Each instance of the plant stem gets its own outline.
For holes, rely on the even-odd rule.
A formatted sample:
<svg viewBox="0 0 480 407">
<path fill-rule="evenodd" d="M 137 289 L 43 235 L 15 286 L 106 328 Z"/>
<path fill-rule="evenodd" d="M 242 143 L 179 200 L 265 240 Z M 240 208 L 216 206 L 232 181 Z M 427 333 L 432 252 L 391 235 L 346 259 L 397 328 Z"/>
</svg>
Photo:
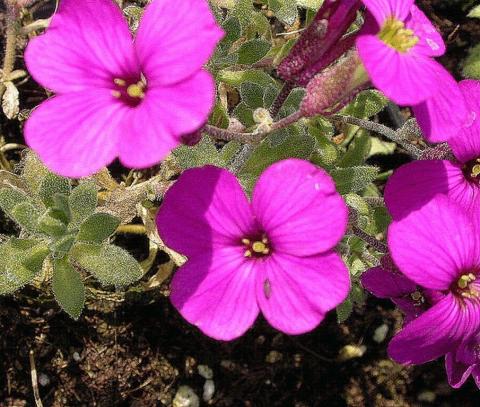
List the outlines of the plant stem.
<svg viewBox="0 0 480 407">
<path fill-rule="evenodd" d="M 365 232 L 357 226 L 356 225 L 352 225 L 351 229 L 354 235 L 356 236 L 365 242 L 380 253 L 388 253 L 388 247 L 383 243 L 374 237 Z"/>
<path fill-rule="evenodd" d="M 293 82 L 285 82 L 281 90 L 275 99 L 270 108 L 270 113 L 273 118 L 275 118 L 278 114 L 281 108 L 291 92 L 294 89 L 295 85 Z"/>
<path fill-rule="evenodd" d="M 6 41 L 4 58 L 2 70 L 2 81 L 7 80 L 10 74 L 13 70 L 15 64 L 16 44 L 17 25 L 16 16 L 16 11 L 13 5 L 10 5 L 9 2 L 6 2 L 7 11 L 6 14 L 6 26 L 5 41 Z M 0 83 L 0 98 L 2 97 L 6 89 L 5 85 L 2 83 Z"/>
<path fill-rule="evenodd" d="M 220 128 L 210 125 L 206 125 L 203 130 L 206 133 L 216 140 L 221 140 L 228 141 L 235 140 L 243 143 L 256 144 L 263 140 L 268 135 L 273 132 L 287 127 L 303 118 L 303 112 L 298 111 L 272 124 L 268 130 L 268 131 L 256 133 L 245 133 L 235 132 Z"/>
<path fill-rule="evenodd" d="M 414 158 L 417 159 L 422 155 L 422 151 L 405 140 L 401 137 L 393 130 L 388 127 L 381 124 L 370 121 L 349 116 L 336 115 L 331 118 L 342 123 L 355 125 L 362 128 L 379 134 L 387 138 L 401 146 L 406 152 Z"/>
</svg>

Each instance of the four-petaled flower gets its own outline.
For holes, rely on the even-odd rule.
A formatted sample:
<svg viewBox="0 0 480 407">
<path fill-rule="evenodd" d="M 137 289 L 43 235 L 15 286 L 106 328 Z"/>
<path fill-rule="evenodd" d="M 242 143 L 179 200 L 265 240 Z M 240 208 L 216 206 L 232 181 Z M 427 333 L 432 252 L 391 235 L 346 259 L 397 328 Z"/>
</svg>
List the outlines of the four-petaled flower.
<svg viewBox="0 0 480 407">
<path fill-rule="evenodd" d="M 345 233 L 347 222 L 347 208 L 342 198 L 336 191 L 334 182 L 326 172 L 306 161 L 291 159 L 272 164 L 259 178 L 250 203 L 235 176 L 226 170 L 210 166 L 185 171 L 167 193 L 157 216 L 157 223 L 160 235 L 168 246 L 189 257 L 188 262 L 179 269 L 173 278 L 171 298 L 174 305 L 189 322 L 196 325 L 206 334 L 216 339 L 229 340 L 239 337 L 253 324 L 260 311 L 272 326 L 288 334 L 299 334 L 312 330 L 322 321 L 326 313 L 345 299 L 350 287 L 349 274 L 341 258 L 333 250 Z"/>
<path fill-rule="evenodd" d="M 467 100 L 471 118 L 470 123 L 462 128 L 461 132 L 456 137 L 450 138 L 448 142 L 455 156 L 456 161 L 444 160 L 419 160 L 404 165 L 395 171 L 388 181 L 385 190 L 385 202 L 392 217 L 398 219 L 419 208 L 426 204 L 438 194 L 445 195 L 464 206 L 469 211 L 480 211 L 480 81 L 466 80 L 459 83 L 460 87 Z"/>
<path fill-rule="evenodd" d="M 91 175 L 118 157 L 126 167 L 143 168 L 156 164 L 181 142 L 181 137 L 196 130 L 205 122 L 214 103 L 214 83 L 209 73 L 202 69 L 224 32 L 217 25 L 206 0 L 155 0 L 146 7 L 134 40 L 120 9 L 112 0 L 61 0 L 58 10 L 45 34 L 31 40 L 24 55 L 28 70 L 39 83 L 55 92 L 56 96 L 48 100 L 34 110 L 25 127 L 25 137 L 28 144 L 51 170 L 64 176 L 79 177 Z"/>
<path fill-rule="evenodd" d="M 422 208 L 391 224 L 388 231 L 388 241 L 392 257 L 401 272 L 421 288 L 443 293 L 431 307 L 406 325 L 391 341 L 388 349 L 390 357 L 400 363 L 420 364 L 433 360 L 450 352 L 463 342 L 477 333 L 480 328 L 480 239 L 478 218 L 474 217 L 461 206 L 442 195 L 438 195 Z"/>
</svg>

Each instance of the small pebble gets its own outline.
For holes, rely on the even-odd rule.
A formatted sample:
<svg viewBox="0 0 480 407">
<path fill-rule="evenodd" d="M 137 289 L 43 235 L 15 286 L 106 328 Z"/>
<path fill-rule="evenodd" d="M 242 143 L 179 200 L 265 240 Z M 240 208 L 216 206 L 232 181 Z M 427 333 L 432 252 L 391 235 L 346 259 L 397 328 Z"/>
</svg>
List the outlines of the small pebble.
<svg viewBox="0 0 480 407">
<path fill-rule="evenodd" d="M 200 402 L 199 398 L 192 388 L 188 386 L 184 385 L 179 387 L 173 401 L 173 407 L 200 407 Z"/>
<path fill-rule="evenodd" d="M 377 343 L 382 343 L 386 338 L 389 329 L 387 324 L 383 324 L 376 328 L 376 329 L 373 336 L 373 340 Z"/>
<path fill-rule="evenodd" d="M 49 385 L 50 383 L 50 379 L 46 374 L 42 373 L 40 373 L 38 379 L 39 384 L 43 387 L 45 387 Z"/>
<path fill-rule="evenodd" d="M 418 395 L 418 400 L 422 402 L 433 403 L 434 403 L 436 399 L 436 395 L 434 392 L 430 391 L 424 391 Z"/>
<path fill-rule="evenodd" d="M 203 388 L 203 399 L 205 402 L 209 402 L 212 399 L 215 392 L 215 385 L 213 380 L 208 379 L 208 380 L 205 381 Z"/>
<path fill-rule="evenodd" d="M 359 346 L 355 345 L 346 345 L 340 350 L 339 355 L 338 357 L 339 361 L 346 361 L 351 359 L 358 358 L 362 357 L 365 353 L 367 349 L 364 345 Z"/>
<path fill-rule="evenodd" d="M 79 353 L 78 352 L 74 352 L 72 356 L 74 361 L 79 362 L 81 361 L 81 357 Z"/>
<path fill-rule="evenodd" d="M 205 365 L 198 365 L 198 371 L 199 375 L 206 379 L 212 379 L 213 377 L 213 371 L 209 366 Z"/>
<path fill-rule="evenodd" d="M 266 357 L 266 362 L 272 364 L 276 363 L 282 360 L 283 356 L 280 352 L 274 350 L 270 352 L 269 353 Z"/>
</svg>

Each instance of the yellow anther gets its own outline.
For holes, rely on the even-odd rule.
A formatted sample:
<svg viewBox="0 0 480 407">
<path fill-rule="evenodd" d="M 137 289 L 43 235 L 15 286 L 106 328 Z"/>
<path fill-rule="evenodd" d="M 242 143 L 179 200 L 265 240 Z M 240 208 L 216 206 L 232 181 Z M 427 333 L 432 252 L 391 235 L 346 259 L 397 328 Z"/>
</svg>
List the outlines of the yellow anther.
<svg viewBox="0 0 480 407">
<path fill-rule="evenodd" d="M 469 273 L 468 276 L 470 279 L 470 281 L 474 281 L 476 280 L 476 276 L 472 273 Z"/>
<path fill-rule="evenodd" d="M 262 243 L 267 244 L 268 244 L 268 240 L 265 236 L 262 240 Z"/>
<path fill-rule="evenodd" d="M 245 245 L 250 245 L 251 241 L 248 239 L 245 238 L 240 241 Z"/>
<path fill-rule="evenodd" d="M 423 298 L 421 293 L 418 291 L 416 291 L 411 294 L 411 298 L 415 301 L 419 301 Z"/>
<path fill-rule="evenodd" d="M 252 248 L 255 253 L 267 254 L 263 252 L 267 251 L 268 254 L 268 249 L 265 244 L 265 243 L 257 241 L 253 243 Z"/>
<path fill-rule="evenodd" d="M 118 78 L 115 78 L 114 81 L 115 84 L 122 87 L 126 86 L 126 81 L 122 79 Z"/>
<path fill-rule="evenodd" d="M 457 286 L 461 289 L 465 289 L 468 287 L 469 283 L 475 280 L 475 276 L 471 273 L 468 275 L 462 275 L 457 282 Z"/>
<path fill-rule="evenodd" d="M 246 250 L 244 254 L 244 257 L 250 257 L 252 256 L 252 252 L 250 250 Z"/>
<path fill-rule="evenodd" d="M 379 38 L 386 44 L 400 52 L 406 52 L 408 51 L 419 42 L 419 38 L 415 34 L 413 30 L 405 28 L 405 24 L 401 21 L 393 17 L 389 17 L 385 22 L 379 34 Z"/>
<path fill-rule="evenodd" d="M 474 176 L 475 178 L 479 176 L 480 174 L 480 164 L 477 164 L 473 166 L 471 174 L 473 178 Z"/>
<path fill-rule="evenodd" d="M 140 82 L 136 84 L 129 85 L 127 89 L 127 93 L 130 97 L 135 98 L 143 98 L 145 95 L 143 90 L 144 88 L 143 84 Z"/>
<path fill-rule="evenodd" d="M 116 98 L 120 98 L 121 96 L 121 92 L 113 90 L 111 93 L 113 97 L 114 96 Z"/>
</svg>

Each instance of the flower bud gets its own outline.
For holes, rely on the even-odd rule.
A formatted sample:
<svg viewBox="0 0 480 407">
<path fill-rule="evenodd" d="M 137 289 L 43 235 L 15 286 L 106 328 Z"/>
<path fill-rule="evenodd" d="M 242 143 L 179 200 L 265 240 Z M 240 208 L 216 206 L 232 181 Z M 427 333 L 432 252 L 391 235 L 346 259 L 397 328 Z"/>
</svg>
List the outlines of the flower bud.
<svg viewBox="0 0 480 407">
<path fill-rule="evenodd" d="M 325 1 L 312 22 L 309 26 L 302 34 L 288 55 L 281 63 L 278 68 L 278 73 L 280 77 L 286 81 L 291 81 L 303 86 L 318 72 L 329 65 L 349 49 L 354 43 L 353 37 L 340 40 L 355 19 L 357 11 L 361 4 L 360 0 L 325 0 Z"/>
</svg>

